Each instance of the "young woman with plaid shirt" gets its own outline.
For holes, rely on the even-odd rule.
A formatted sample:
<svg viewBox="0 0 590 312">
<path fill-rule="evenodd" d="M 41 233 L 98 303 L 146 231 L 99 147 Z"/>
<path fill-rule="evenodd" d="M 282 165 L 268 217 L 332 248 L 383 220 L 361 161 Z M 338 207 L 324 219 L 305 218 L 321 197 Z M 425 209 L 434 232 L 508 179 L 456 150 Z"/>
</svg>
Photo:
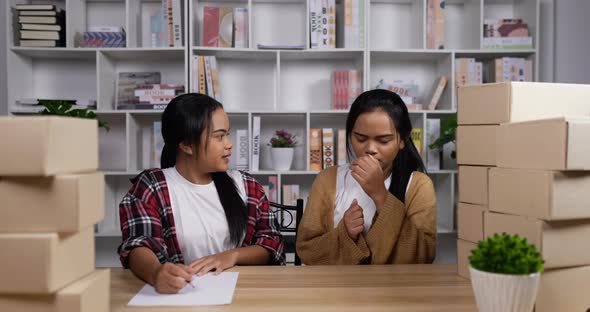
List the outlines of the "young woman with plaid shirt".
<svg viewBox="0 0 590 312">
<path fill-rule="evenodd" d="M 123 241 L 118 250 L 122 265 L 132 270 L 137 276 L 153 286 L 159 293 L 176 293 L 191 281 L 193 274 L 202 275 L 212 271 L 217 273 L 237 265 L 284 264 L 283 242 L 275 215 L 270 211 L 268 202 L 261 185 L 246 173 L 227 169 L 232 146 L 229 136 L 230 127 L 228 118 L 221 104 L 208 96 L 199 94 L 185 94 L 176 98 L 169 103 L 162 116 L 162 133 L 165 145 L 161 157 L 161 169 L 146 170 L 132 180 L 133 185 L 121 202 L 119 208 Z"/>
</svg>

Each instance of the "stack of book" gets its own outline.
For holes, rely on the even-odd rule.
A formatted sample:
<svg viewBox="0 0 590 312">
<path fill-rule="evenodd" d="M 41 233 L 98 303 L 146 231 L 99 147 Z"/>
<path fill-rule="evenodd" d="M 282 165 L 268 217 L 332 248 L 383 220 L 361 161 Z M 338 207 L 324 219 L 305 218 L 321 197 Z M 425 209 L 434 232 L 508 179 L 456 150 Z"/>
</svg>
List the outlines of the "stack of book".
<svg viewBox="0 0 590 312">
<path fill-rule="evenodd" d="M 104 175 L 98 171 L 98 126 L 96 120 L 58 117 L 2 117 L 0 121 L 0 133 L 18 133 L 18 136 L 5 136 L 0 142 L 0 199 L 0 264 L 0 311 L 110 311 L 110 270 L 95 270 L 95 249 L 94 226 L 104 215 Z"/>
<path fill-rule="evenodd" d="M 213 47 L 225 47 L 248 48 L 248 8 L 243 8 L 221 7 L 203 6 L 203 23 L 202 46 Z"/>
<path fill-rule="evenodd" d="M 517 234 L 536 246 L 545 262 L 534 311 L 586 311 L 590 304 L 587 284 L 590 279 L 590 253 L 584 248 L 577 248 L 585 245 L 590 234 L 590 196 L 587 190 L 590 185 L 590 152 L 588 148 L 590 116 L 590 86 L 586 85 L 521 82 L 510 82 L 461 87 L 458 92 L 457 162 L 459 166 L 459 204 L 457 209 L 458 231 L 458 274 L 469 279 L 469 255 L 478 242 L 497 233 Z"/>
<path fill-rule="evenodd" d="M 65 11 L 51 4 L 19 4 L 14 7 L 18 13 L 18 24 L 20 28 L 18 35 L 19 45 L 25 47 L 65 47 Z"/>
<path fill-rule="evenodd" d="M 216 56 L 209 56 L 195 55 L 193 58 L 193 90 L 198 93 L 207 95 L 219 101 L 221 100 L 220 93 L 218 70 Z"/>
<path fill-rule="evenodd" d="M 501 19 L 486 19 L 484 22 L 484 36 L 482 46 L 485 49 L 532 49 L 533 45 L 532 38 L 529 34 L 528 24 L 524 22 L 522 18 L 503 18 Z"/>
</svg>

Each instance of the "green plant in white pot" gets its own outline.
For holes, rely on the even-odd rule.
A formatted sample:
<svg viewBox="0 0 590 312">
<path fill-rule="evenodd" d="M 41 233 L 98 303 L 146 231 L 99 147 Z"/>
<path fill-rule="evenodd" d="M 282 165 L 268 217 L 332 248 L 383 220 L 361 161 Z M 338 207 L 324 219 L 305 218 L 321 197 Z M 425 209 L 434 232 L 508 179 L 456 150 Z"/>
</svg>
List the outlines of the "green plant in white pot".
<svg viewBox="0 0 590 312">
<path fill-rule="evenodd" d="M 475 295 L 479 312 L 528 312 L 532 311 L 536 298 L 540 275 L 543 271 L 544 261 L 534 245 L 530 244 L 526 240 L 516 235 L 511 235 L 503 233 L 491 236 L 484 240 L 479 242 L 476 248 L 472 250 L 469 259 L 472 285 Z"/>
</svg>

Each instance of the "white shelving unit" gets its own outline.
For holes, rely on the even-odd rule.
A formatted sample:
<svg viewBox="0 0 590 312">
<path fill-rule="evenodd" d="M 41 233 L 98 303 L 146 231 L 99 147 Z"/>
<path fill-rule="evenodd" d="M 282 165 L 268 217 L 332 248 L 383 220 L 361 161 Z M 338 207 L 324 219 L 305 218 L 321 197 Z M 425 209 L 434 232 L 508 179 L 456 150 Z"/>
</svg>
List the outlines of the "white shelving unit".
<svg viewBox="0 0 590 312">
<path fill-rule="evenodd" d="M 15 101 L 22 98 L 53 98 L 96 99 L 98 117 L 110 122 L 111 132 L 100 130 L 100 167 L 106 175 L 106 224 L 97 235 L 98 265 L 117 265 L 115 249 L 121 234 L 117 226 L 118 203 L 130 186 L 129 179 L 150 165 L 152 122 L 160 119 L 162 111 L 142 110 L 115 110 L 115 83 L 118 71 L 161 71 L 163 83 L 183 84 L 190 90 L 193 79 L 193 55 L 216 55 L 221 89 L 221 101 L 229 115 L 232 129 L 251 129 L 253 116 L 261 116 L 261 146 L 260 171 L 251 173 L 265 185 L 272 174 L 278 177 L 280 195 L 282 184 L 300 184 L 302 198 L 306 198 L 317 172 L 309 170 L 308 145 L 309 128 L 345 128 L 346 112 L 331 110 L 331 73 L 336 70 L 363 70 L 363 90 L 373 89 L 381 78 L 412 80 L 420 86 L 419 95 L 426 103 L 433 83 L 442 74 L 450 80 L 435 111 L 414 111 L 410 113 L 413 127 L 425 128 L 427 118 L 443 118 L 456 113 L 454 71 L 454 59 L 461 57 L 471 57 L 484 61 L 504 56 L 518 56 L 533 60 L 535 81 L 538 76 L 539 0 L 446 0 L 446 50 L 426 50 L 426 0 L 366 0 L 364 24 L 365 47 L 360 49 L 338 49 L 292 51 L 256 49 L 257 44 L 305 44 L 309 42 L 308 0 L 182 0 L 184 23 L 184 47 L 168 48 L 151 48 L 148 32 L 150 13 L 160 7 L 160 0 L 45 0 L 66 10 L 66 26 L 67 48 L 23 48 L 14 45 L 12 9 L 16 3 L 31 3 L 27 0 L 10 0 L 6 2 L 7 62 L 9 75 L 7 100 L 9 113 L 15 110 Z M 247 7 L 249 11 L 249 49 L 203 47 L 201 43 L 203 6 Z M 486 17 L 524 17 L 533 36 L 534 50 L 482 51 L 483 22 Z M 442 170 L 430 172 L 437 194 L 438 233 L 442 236 L 455 234 L 456 168 L 452 160 L 444 159 Z M 270 148 L 266 145 L 275 129 L 285 129 L 298 134 L 299 141 L 291 172 L 278 172 L 271 169 Z M 127 48 L 76 48 L 76 40 L 87 27 L 96 25 L 123 26 L 127 33 Z M 446 246 L 441 252 L 447 255 L 455 252 Z M 424 155 L 429 142 L 423 142 Z M 343 5 L 343 0 L 337 0 L 337 5 Z"/>
</svg>

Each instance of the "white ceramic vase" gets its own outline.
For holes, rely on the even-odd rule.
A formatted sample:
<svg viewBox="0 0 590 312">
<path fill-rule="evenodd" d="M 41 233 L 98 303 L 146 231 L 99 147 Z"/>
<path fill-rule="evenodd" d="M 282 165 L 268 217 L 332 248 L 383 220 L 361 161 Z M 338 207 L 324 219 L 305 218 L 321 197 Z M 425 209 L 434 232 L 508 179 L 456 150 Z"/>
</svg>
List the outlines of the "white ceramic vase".
<svg viewBox="0 0 590 312">
<path fill-rule="evenodd" d="M 274 170 L 279 171 L 289 171 L 291 167 L 293 159 L 294 148 L 290 147 L 272 147 L 271 150 L 271 154 L 272 162 Z"/>
<path fill-rule="evenodd" d="M 540 273 L 536 273 L 528 275 L 514 275 L 493 273 L 481 271 L 470 267 L 471 280 L 477 303 L 478 311 L 483 312 L 532 312 L 535 303 L 540 277 Z"/>
</svg>

